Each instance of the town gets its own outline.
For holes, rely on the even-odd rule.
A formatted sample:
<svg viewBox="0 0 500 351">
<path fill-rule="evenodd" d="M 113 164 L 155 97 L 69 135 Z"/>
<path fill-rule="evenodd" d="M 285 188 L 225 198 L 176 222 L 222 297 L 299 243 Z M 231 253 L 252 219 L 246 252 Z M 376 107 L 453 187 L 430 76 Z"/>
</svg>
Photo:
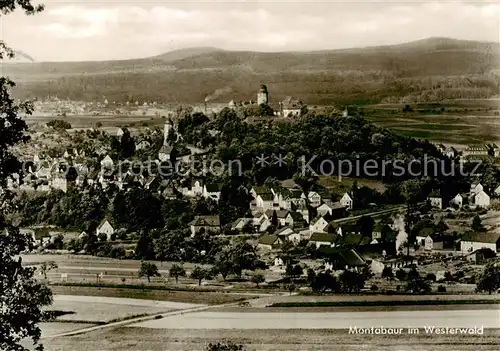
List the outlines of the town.
<svg viewBox="0 0 500 351">
<path fill-rule="evenodd" d="M 259 279 L 262 286 L 282 281 L 293 281 L 304 274 L 330 274 L 325 272 L 354 272 L 362 277 L 356 289 L 395 291 L 400 288 L 412 268 L 425 278 L 416 289 L 473 292 L 483 265 L 500 250 L 499 202 L 500 184 L 494 163 L 483 163 L 480 173 L 464 177 L 450 177 L 440 184 L 429 178 L 389 181 L 348 178 L 344 180 L 318 173 L 302 174 L 296 164 L 297 156 L 283 146 L 283 165 L 258 163 L 258 156 L 252 160 L 253 149 L 238 153 L 231 144 L 237 143 L 242 150 L 254 127 L 256 132 L 265 124 L 279 134 L 283 125 L 307 123 L 343 124 L 347 131 L 361 123 L 355 108 L 347 106 L 327 118 L 309 110 L 301 101 L 289 98 L 277 105 L 281 112 L 275 113 L 269 103 L 267 86 L 262 85 L 257 93 L 257 101 L 246 105 L 232 101 L 210 117 L 188 106 L 181 106 L 160 119 L 164 125 L 133 127 L 117 127 L 101 131 L 99 125 L 83 130 L 70 128 L 71 111 L 31 133 L 31 140 L 18 149 L 23 172 L 8 179 L 7 189 L 15 195 L 8 211 L 24 232 L 32 235 L 38 253 L 75 253 L 122 259 L 190 262 L 194 264 L 213 266 L 206 274 L 207 280 L 217 279 L 217 274 L 244 274 L 248 283 Z M 474 162 L 477 157 L 498 157 L 498 147 L 494 144 L 482 147 L 470 146 L 461 152 L 441 144 L 422 143 L 434 157 L 460 161 L 461 166 Z M 246 249 L 253 259 L 241 266 L 229 267 L 228 257 L 216 253 L 223 249 L 231 256 L 238 247 Z M 212 166 L 214 159 L 227 160 L 238 159 L 238 174 L 230 176 L 230 168 L 217 173 Z M 81 282 L 83 277 L 61 271 L 64 281 Z M 267 151 L 276 158 L 276 148 L 270 145 L 258 151 Z M 317 289 L 312 280 L 299 289 Z M 247 127 L 249 136 L 240 134 Z M 418 190 L 404 190 L 413 186 Z M 447 286 L 451 282 L 463 284 Z"/>
</svg>

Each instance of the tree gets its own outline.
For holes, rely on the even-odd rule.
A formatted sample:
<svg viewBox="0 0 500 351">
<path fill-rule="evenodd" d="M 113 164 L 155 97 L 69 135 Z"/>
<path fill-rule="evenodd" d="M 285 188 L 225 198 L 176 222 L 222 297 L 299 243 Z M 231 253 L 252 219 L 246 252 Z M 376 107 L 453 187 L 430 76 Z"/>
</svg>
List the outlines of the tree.
<svg viewBox="0 0 500 351">
<path fill-rule="evenodd" d="M 340 274 L 339 278 L 342 291 L 349 293 L 352 292 L 357 292 L 361 291 L 364 287 L 365 282 L 365 278 L 362 273 L 358 273 L 353 271 L 345 270 Z"/>
<path fill-rule="evenodd" d="M 480 292 L 486 291 L 490 294 L 500 288 L 500 259 L 496 258 L 498 259 L 488 261 L 483 271 L 478 280 L 477 285 L 477 290 Z"/>
<path fill-rule="evenodd" d="M 46 261 L 42 263 L 39 268 L 40 272 L 44 275 L 44 279 L 47 280 L 47 273 L 51 270 L 56 269 L 58 268 L 57 264 L 53 261 Z"/>
<path fill-rule="evenodd" d="M 198 280 L 198 285 L 201 286 L 201 283 L 203 279 L 210 279 L 211 277 L 211 271 L 198 266 L 196 266 L 191 273 L 190 277 L 192 278 L 190 279 L 194 279 Z"/>
<path fill-rule="evenodd" d="M 259 284 L 265 282 L 265 278 L 264 274 L 260 273 L 256 273 L 252 275 L 251 281 L 256 284 L 257 288 L 259 285 Z"/>
<path fill-rule="evenodd" d="M 150 282 L 150 278 L 155 276 L 160 277 L 161 275 L 158 270 L 158 268 L 155 264 L 147 262 L 142 262 L 138 274 L 139 277 L 147 277 L 148 281 L 149 282 Z"/>
<path fill-rule="evenodd" d="M 485 231 L 485 229 L 482 223 L 482 221 L 479 215 L 476 215 L 473 219 L 471 227 L 475 232 L 480 232 Z"/>
<path fill-rule="evenodd" d="M 296 288 L 295 284 L 291 283 L 285 286 L 285 287 L 289 292 L 290 296 L 296 289 Z"/>
<path fill-rule="evenodd" d="M 176 281 L 176 285 L 178 282 L 178 278 L 180 277 L 184 277 L 186 276 L 186 272 L 183 266 L 182 265 L 174 264 L 173 264 L 169 271 L 169 275 L 170 277 L 174 277 Z"/>
<path fill-rule="evenodd" d="M 403 281 L 406 280 L 407 275 L 405 271 L 401 267 L 400 269 L 396 271 L 396 277 L 399 281 Z"/>
<path fill-rule="evenodd" d="M 310 285 L 314 280 L 316 275 L 315 271 L 311 268 L 308 268 L 307 271 L 307 281 Z"/>
<path fill-rule="evenodd" d="M 382 278 L 386 278 L 387 280 L 391 280 L 394 276 L 393 272 L 391 267 L 385 266 L 382 272 Z"/>
<path fill-rule="evenodd" d="M 2 312 L 0 319 L 0 350 L 29 351 L 21 345 L 22 340 L 31 339 L 36 350 L 40 351 L 44 349 L 40 343 L 41 331 L 38 324 L 47 320 L 50 317 L 41 310 L 52 303 L 52 292 L 46 285 L 38 282 L 34 276 L 35 268 L 22 265 L 21 253 L 34 248 L 30 237 L 19 233 L 18 229 L 5 224 L 2 217 L 0 219 L 0 261 L 2 262 L 0 270 L 0 299 Z"/>
<path fill-rule="evenodd" d="M 223 342 L 219 342 L 215 344 L 210 343 L 206 346 L 205 351 L 244 351 L 243 347 L 242 345 L 234 344 L 234 343 L 230 341 L 227 341 Z"/>
</svg>

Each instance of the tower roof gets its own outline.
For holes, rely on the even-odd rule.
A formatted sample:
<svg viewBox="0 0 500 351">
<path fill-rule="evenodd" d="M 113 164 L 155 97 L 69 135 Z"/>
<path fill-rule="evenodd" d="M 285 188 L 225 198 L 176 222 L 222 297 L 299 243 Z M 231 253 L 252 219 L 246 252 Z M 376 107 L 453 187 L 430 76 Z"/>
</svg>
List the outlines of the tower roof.
<svg viewBox="0 0 500 351">
<path fill-rule="evenodd" d="M 262 84 L 260 87 L 259 93 L 260 92 L 266 93 L 268 92 L 267 89 L 266 85 Z"/>
</svg>

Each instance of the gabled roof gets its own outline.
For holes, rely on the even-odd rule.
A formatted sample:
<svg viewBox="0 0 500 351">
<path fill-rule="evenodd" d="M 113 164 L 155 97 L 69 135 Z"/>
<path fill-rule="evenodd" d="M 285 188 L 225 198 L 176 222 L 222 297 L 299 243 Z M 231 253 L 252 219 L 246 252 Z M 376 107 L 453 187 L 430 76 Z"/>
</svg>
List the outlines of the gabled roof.
<svg viewBox="0 0 500 351">
<path fill-rule="evenodd" d="M 260 238 L 259 239 L 259 244 L 268 245 L 273 245 L 279 240 L 278 236 L 274 235 L 265 235 Z"/>
<path fill-rule="evenodd" d="M 301 213 L 297 212 L 290 212 L 290 214 L 293 220 L 296 221 L 300 221 L 304 220 L 303 215 Z"/>
<path fill-rule="evenodd" d="M 441 198 L 441 194 L 440 190 L 433 190 L 429 195 L 428 197 L 431 198 L 431 197 L 434 198 Z"/>
<path fill-rule="evenodd" d="M 302 101 L 299 100 L 292 97 L 293 96 L 288 96 L 286 99 L 281 102 L 283 108 L 300 108 L 303 106 Z"/>
<path fill-rule="evenodd" d="M 270 194 L 272 195 L 272 191 L 268 187 L 262 186 L 254 186 L 252 188 L 257 195 Z"/>
<path fill-rule="evenodd" d="M 220 184 L 212 183 L 211 184 L 207 184 L 205 185 L 207 193 L 208 192 L 213 193 L 220 192 L 221 190 L 221 186 Z"/>
<path fill-rule="evenodd" d="M 290 231 L 290 229 L 293 233 L 293 229 L 291 227 L 287 226 L 284 227 L 280 229 L 279 229 L 273 233 L 273 235 L 279 236 L 286 231 Z"/>
<path fill-rule="evenodd" d="M 461 239 L 462 243 L 464 241 L 474 242 L 485 243 L 497 243 L 500 238 L 500 233 L 488 232 L 468 232 L 463 235 Z"/>
<path fill-rule="evenodd" d="M 211 216 L 198 216 L 189 224 L 192 226 L 206 226 L 219 227 L 220 225 L 220 220 L 219 215 L 213 215 Z"/>
<path fill-rule="evenodd" d="M 274 199 L 274 197 L 272 193 L 262 193 L 264 194 L 259 194 L 257 195 L 261 197 L 263 201 L 273 201 Z"/>
<path fill-rule="evenodd" d="M 98 227 L 98 229 L 102 228 L 102 227 L 107 221 L 113 228 L 113 225 L 112 220 L 111 220 L 107 218 L 106 218 L 102 220 Z"/>
<path fill-rule="evenodd" d="M 309 241 L 312 242 L 322 242 L 331 243 L 336 242 L 339 237 L 339 235 L 334 233 L 313 233 L 310 238 Z"/>
</svg>

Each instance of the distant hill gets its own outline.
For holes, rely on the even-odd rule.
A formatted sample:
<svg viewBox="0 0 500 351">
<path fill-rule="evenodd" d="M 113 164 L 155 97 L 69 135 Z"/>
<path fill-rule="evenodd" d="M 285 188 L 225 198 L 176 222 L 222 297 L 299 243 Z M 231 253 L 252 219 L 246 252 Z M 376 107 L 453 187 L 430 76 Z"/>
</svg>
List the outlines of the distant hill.
<svg viewBox="0 0 500 351">
<path fill-rule="evenodd" d="M 499 79 L 491 73 L 498 69 L 500 59 L 500 47 L 498 43 L 493 43 L 459 40 L 447 38 L 431 38 L 397 45 L 307 52 L 275 52 L 231 51 L 208 47 L 184 49 L 142 59 L 95 62 L 32 63 L 28 64 L 2 65 L 3 75 L 8 75 L 19 83 L 14 93 L 20 97 L 43 97 L 48 95 L 79 100 L 98 100 L 104 95 L 109 99 L 117 101 L 145 101 L 197 103 L 202 102 L 205 96 L 224 88 L 225 94 L 220 94 L 218 101 L 255 99 L 256 91 L 261 83 L 267 84 L 271 101 L 284 99 L 288 95 L 293 95 L 311 105 L 327 104 L 393 102 L 418 100 L 431 101 L 446 98 L 483 98 L 498 94 Z"/>
</svg>

